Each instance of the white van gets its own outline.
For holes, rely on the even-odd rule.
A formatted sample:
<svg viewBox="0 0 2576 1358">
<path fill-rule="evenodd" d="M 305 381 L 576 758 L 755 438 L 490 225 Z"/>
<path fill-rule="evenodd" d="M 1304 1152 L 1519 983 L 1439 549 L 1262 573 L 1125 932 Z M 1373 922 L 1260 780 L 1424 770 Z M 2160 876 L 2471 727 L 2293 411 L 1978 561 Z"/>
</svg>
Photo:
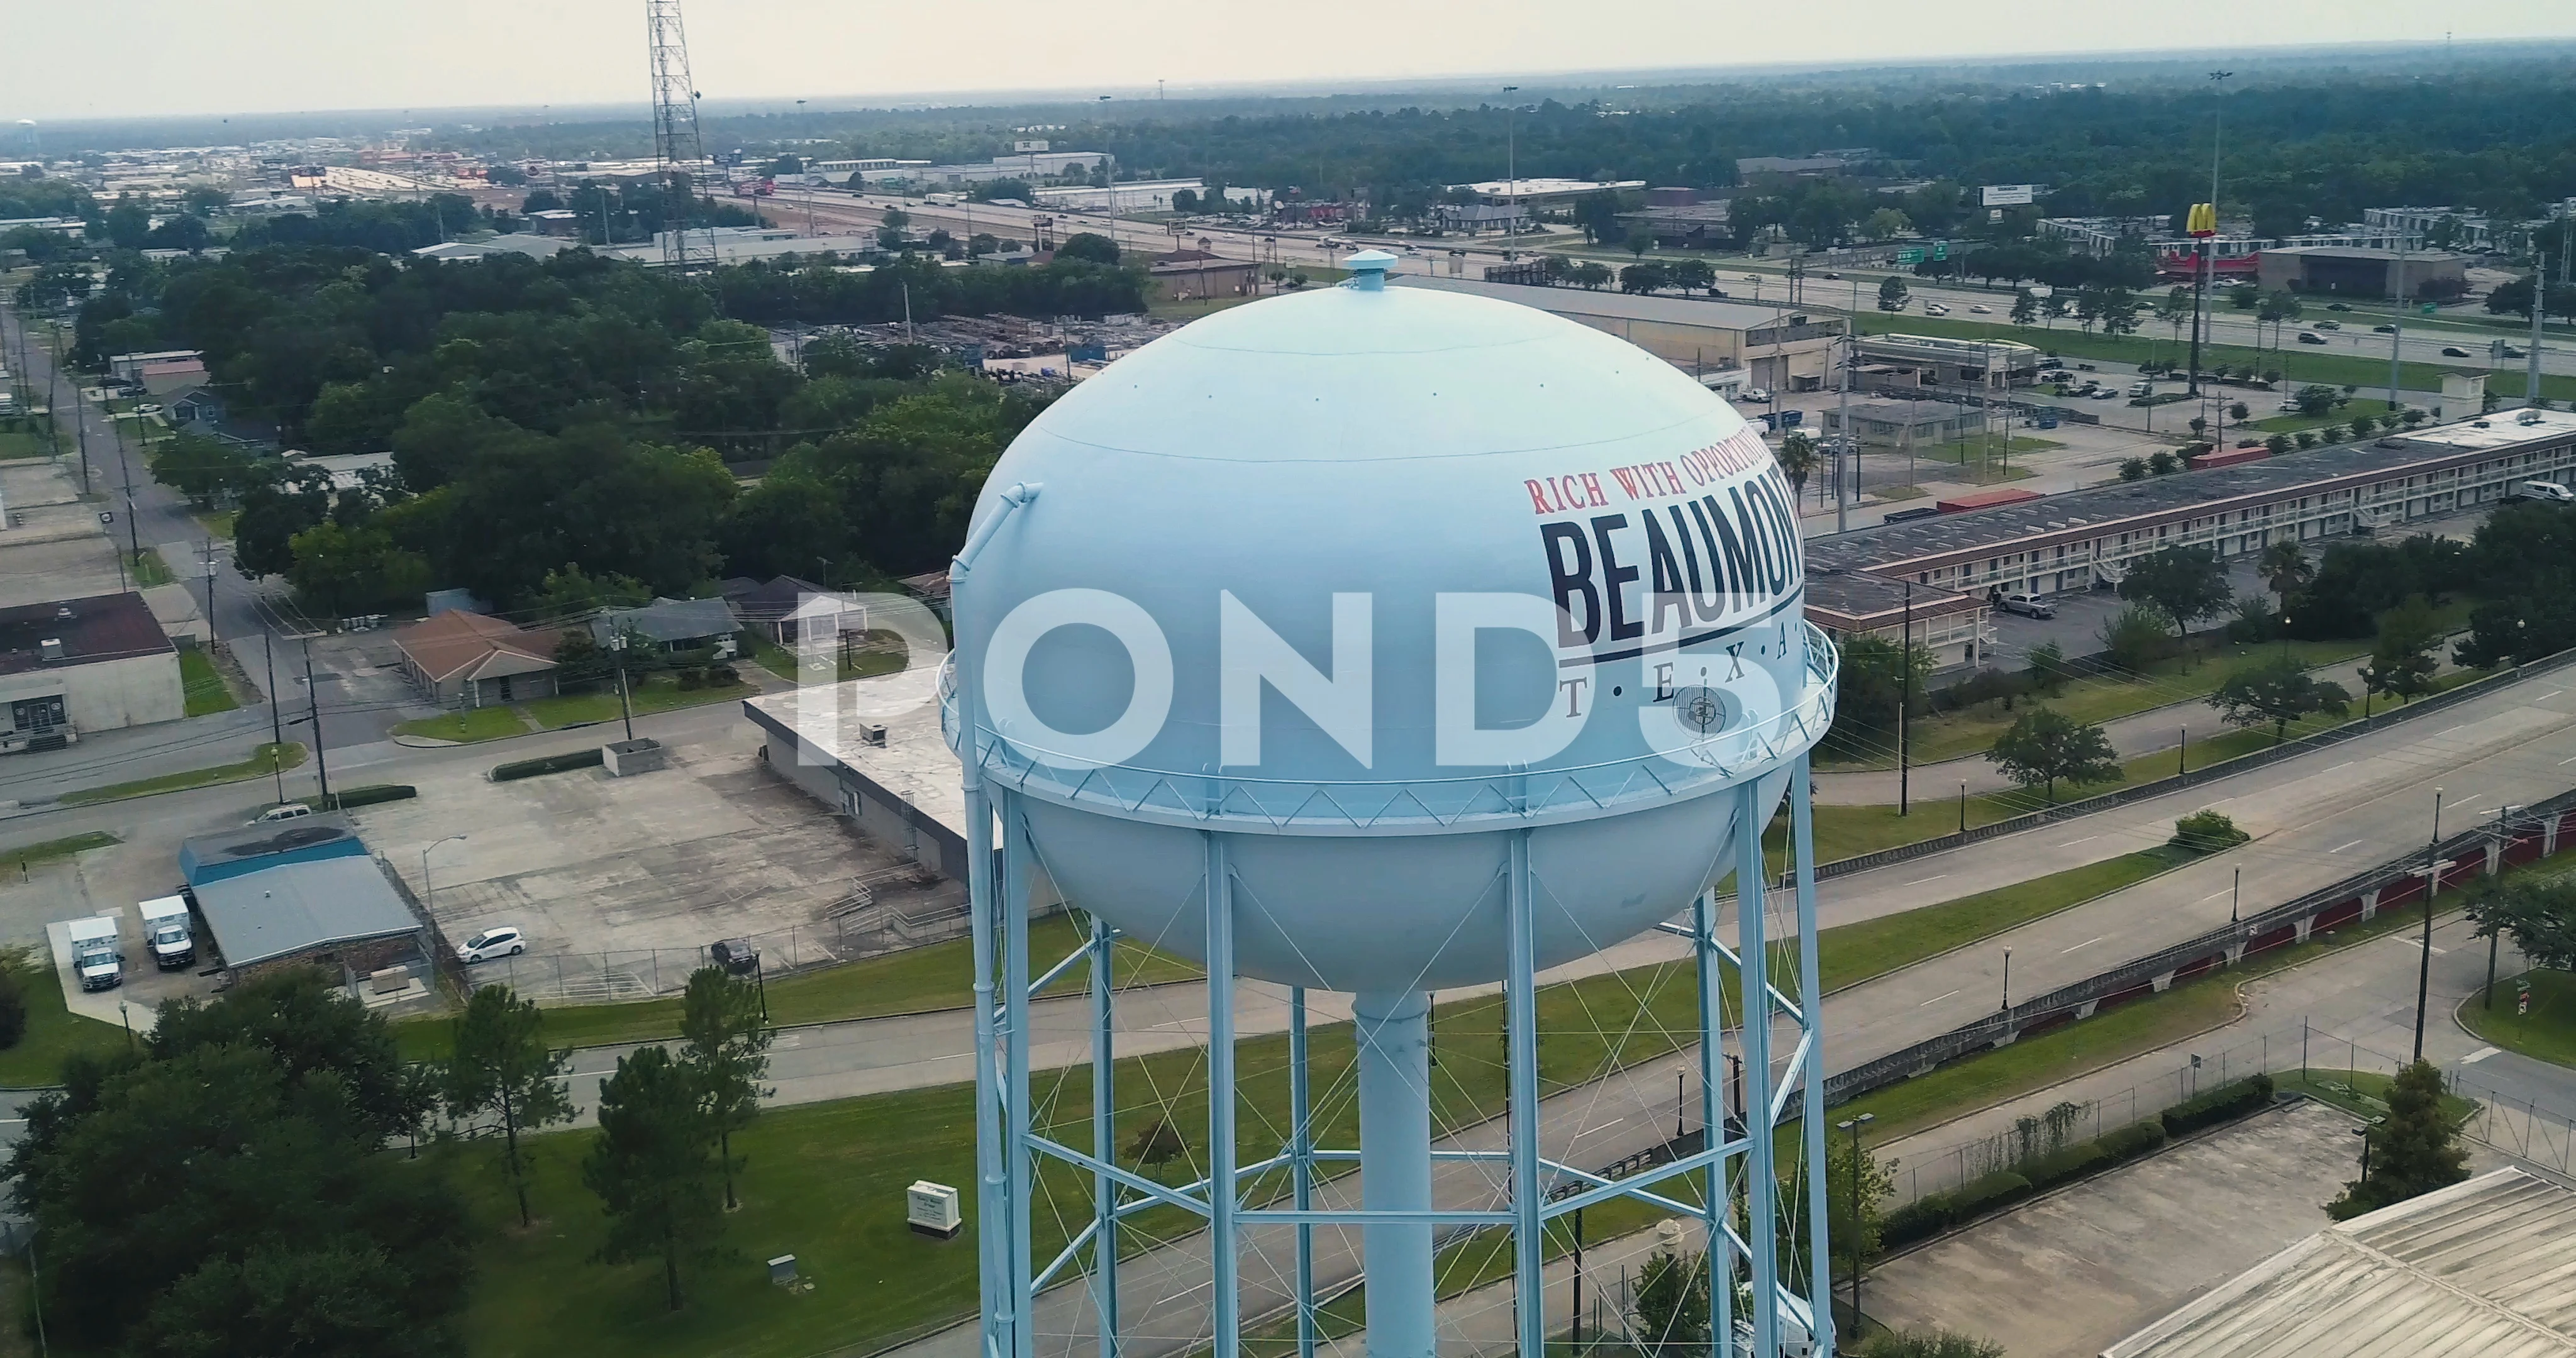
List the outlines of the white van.
<svg viewBox="0 0 2576 1358">
<path fill-rule="evenodd" d="M 2527 481 L 2520 484 L 2511 498 L 2552 503 L 2576 503 L 2576 493 L 2564 484 L 2546 481 Z"/>
</svg>

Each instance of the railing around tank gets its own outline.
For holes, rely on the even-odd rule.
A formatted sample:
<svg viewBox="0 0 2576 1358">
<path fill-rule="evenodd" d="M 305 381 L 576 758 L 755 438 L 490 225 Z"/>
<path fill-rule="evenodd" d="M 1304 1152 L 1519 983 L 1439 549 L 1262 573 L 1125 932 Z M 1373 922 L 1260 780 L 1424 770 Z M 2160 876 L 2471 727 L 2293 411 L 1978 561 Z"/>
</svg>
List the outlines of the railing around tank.
<svg viewBox="0 0 2576 1358">
<path fill-rule="evenodd" d="M 1090 763 L 1002 738 L 988 727 L 979 730 L 972 756 L 983 776 L 1031 796 L 1128 818 L 1202 827 L 1219 824 L 1271 833 L 1404 834 L 1590 819 L 1741 783 L 1779 769 L 1822 737 L 1834 714 L 1839 654 L 1822 630 L 1805 623 L 1806 661 L 1803 687 L 1783 710 L 1755 724 L 1716 732 L 1663 752 L 1586 765 L 1419 779 L 1334 781 L 1273 779 Z M 963 758 L 952 660 L 938 682 L 944 735 Z"/>
</svg>

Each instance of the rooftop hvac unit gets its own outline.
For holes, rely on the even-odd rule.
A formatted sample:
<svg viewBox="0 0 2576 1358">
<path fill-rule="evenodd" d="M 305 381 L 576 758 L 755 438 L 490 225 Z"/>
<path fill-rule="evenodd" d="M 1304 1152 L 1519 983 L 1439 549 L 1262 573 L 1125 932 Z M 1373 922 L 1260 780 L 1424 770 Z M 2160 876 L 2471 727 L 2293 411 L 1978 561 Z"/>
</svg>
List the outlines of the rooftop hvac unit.
<svg viewBox="0 0 2576 1358">
<path fill-rule="evenodd" d="M 880 748 L 887 746 L 887 728 L 881 724 L 865 724 L 860 727 L 860 740 L 865 745 Z"/>
</svg>

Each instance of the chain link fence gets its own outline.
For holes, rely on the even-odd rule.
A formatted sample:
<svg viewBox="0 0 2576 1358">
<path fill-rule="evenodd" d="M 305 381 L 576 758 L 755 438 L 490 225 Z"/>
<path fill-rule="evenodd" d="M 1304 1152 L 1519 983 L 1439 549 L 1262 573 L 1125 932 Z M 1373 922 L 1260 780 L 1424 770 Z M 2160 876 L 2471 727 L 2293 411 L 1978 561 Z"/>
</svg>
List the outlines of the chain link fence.
<svg viewBox="0 0 2576 1358">
<path fill-rule="evenodd" d="M 2240 1039 L 2220 1049 L 2178 1057 L 2171 1072 L 2088 1098 L 2064 1100 L 2018 1119 L 2003 1130 L 1902 1157 L 1894 1167 L 1891 1209 L 2000 1171 L 2008 1171 L 2129 1124 L 2157 1117 L 2162 1110 L 2207 1090 L 2253 1074 L 2300 1075 L 2338 1100 L 2367 1108 L 2379 1104 L 2375 1097 L 2334 1079 L 2345 1071 L 2392 1075 L 2411 1060 L 2361 1045 L 2300 1020 Z M 2474 1066 L 2445 1072 L 2452 1094 L 2472 1103 L 2462 1134 L 2505 1156 L 2565 1176 L 2576 1176 L 2576 1115 L 2548 1108 L 2529 1098 L 2505 1094 L 2477 1078 Z"/>
</svg>

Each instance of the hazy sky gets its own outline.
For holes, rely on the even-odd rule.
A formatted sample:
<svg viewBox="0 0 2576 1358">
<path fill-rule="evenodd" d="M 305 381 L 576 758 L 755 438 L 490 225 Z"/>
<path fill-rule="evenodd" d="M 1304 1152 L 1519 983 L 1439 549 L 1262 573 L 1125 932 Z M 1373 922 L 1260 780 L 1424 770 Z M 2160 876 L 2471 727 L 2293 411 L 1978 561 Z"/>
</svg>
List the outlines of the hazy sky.
<svg viewBox="0 0 2576 1358">
<path fill-rule="evenodd" d="M 696 83 L 708 99 L 796 98 L 851 103 L 946 91 L 1093 90 L 1131 95 L 1164 78 L 1175 88 L 1248 81 L 1333 80 L 1776 62 L 1853 61 L 2332 42 L 2424 41 L 2576 36 L 2572 0 L 2491 0 L 2450 6 L 2388 0 L 2161 0 L 2154 4 L 2087 4 L 2056 0 L 1840 0 L 1832 5 L 1713 0 L 1646 0 L 1571 6 L 1549 0 L 1373 0 L 1369 3 L 1242 3 L 1238 0 L 1086 0 L 1076 3 L 859 3 L 854 0 L 684 0 Z M 23 0 L 0 30 L 0 119 L 641 101 L 646 95 L 642 0 Z"/>
</svg>

